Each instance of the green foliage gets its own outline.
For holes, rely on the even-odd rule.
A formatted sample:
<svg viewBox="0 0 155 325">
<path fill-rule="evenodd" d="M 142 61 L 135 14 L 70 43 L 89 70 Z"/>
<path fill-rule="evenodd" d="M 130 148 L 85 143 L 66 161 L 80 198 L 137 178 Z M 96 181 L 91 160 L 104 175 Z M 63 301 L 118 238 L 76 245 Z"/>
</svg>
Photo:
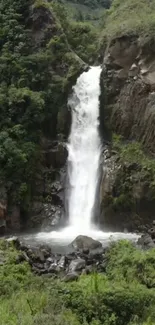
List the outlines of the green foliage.
<svg viewBox="0 0 155 325">
<path fill-rule="evenodd" d="M 17 264 L 17 252 L 12 245 L 0 240 L 0 254 L 3 252 L 6 262 L 0 268 L 0 312 L 2 325 L 28 325 L 42 325 L 44 321 L 48 325 L 109 325 L 153 325 L 155 314 L 155 250 L 142 251 L 137 248 L 131 243 L 124 240 L 111 245 L 110 249 L 107 252 L 107 264 L 106 273 L 102 274 L 95 273 L 89 276 L 81 276 L 78 282 L 67 284 L 51 278 L 38 277 L 32 274 L 28 263 Z"/>
<path fill-rule="evenodd" d="M 109 7 L 111 4 L 111 0 L 67 0 L 65 1 L 69 1 L 76 4 L 80 4 L 85 5 L 94 9 L 97 7 L 100 7 L 109 8 Z"/>
<path fill-rule="evenodd" d="M 109 10 L 107 19 L 106 24 L 106 28 L 104 34 L 109 39 L 110 39 L 116 36 L 127 35 L 133 35 L 137 34 L 142 35 L 143 38 L 148 37 L 154 37 L 155 25 L 155 2 L 147 0 L 124 0 L 126 1 L 118 0 L 114 0 L 110 9 Z"/>
<path fill-rule="evenodd" d="M 113 137 L 113 149 L 117 151 L 118 155 L 118 160 L 121 167 L 118 172 L 115 184 L 115 196 L 107 203 L 112 206 L 115 211 L 122 211 L 120 210 L 128 211 L 135 210 L 137 213 L 138 203 L 138 197 L 136 197 L 134 188 L 138 185 L 140 185 L 142 190 L 144 185 L 147 190 L 147 196 L 150 201 L 155 199 L 155 160 L 144 152 L 141 143 L 133 142 L 125 142 L 121 136 L 115 135 Z"/>
<path fill-rule="evenodd" d="M 96 59 L 97 55 L 97 48 L 98 50 L 97 43 L 97 31 L 93 26 L 88 23 L 81 23 L 76 22 L 72 23 L 70 27 L 70 31 L 68 35 L 68 40 L 75 52 L 86 62 L 93 61 Z"/>
<path fill-rule="evenodd" d="M 62 27 L 63 27 L 63 31 L 65 31 L 65 35 L 69 44 L 74 52 L 82 59 L 86 62 L 92 62 L 96 59 L 98 46 L 97 47 L 98 37 L 98 32 L 96 28 L 89 23 L 84 21 L 84 19 L 76 19 L 80 21 L 81 22 L 75 22 L 70 19 L 69 18 L 67 9 L 61 4 L 54 1 L 53 6 L 53 7 L 58 17 Z M 63 43 L 57 40 L 59 39 L 56 39 L 56 43 L 55 41 L 54 44 L 52 39 L 52 44 L 56 46 L 56 44 L 61 44 Z M 61 48 L 56 48 L 59 50 L 57 55 L 59 59 L 59 51 L 60 51 L 61 54 Z"/>
<path fill-rule="evenodd" d="M 137 325 L 149 322 L 153 325 L 154 316 L 155 296 L 155 274 L 154 270 L 155 264 L 155 251 L 154 249 L 147 252 L 140 251 L 127 241 L 121 241 L 112 245 L 107 254 L 107 260 L 108 264 L 105 275 L 98 274 L 94 274 L 90 276 L 83 276 L 78 283 L 74 283 L 69 286 L 70 291 L 66 296 L 66 305 L 77 314 L 80 322 L 84 319 L 90 324 L 94 320 L 102 324 L 113 324 L 117 325 L 134 324 L 134 319 Z"/>
<path fill-rule="evenodd" d="M 72 72 L 76 74 L 82 68 L 77 62 L 76 57 L 71 50 L 66 36 L 69 34 L 70 24 L 63 12 L 62 7 L 57 7 L 55 3 L 50 4 L 43 0 L 37 0 L 33 2 L 33 7 L 31 1 L 15 0 L 0 0 L 0 36 L 1 40 L 0 45 L 0 112 L 1 116 L 0 123 L 0 183 L 6 187 L 9 204 L 16 203 L 20 204 L 27 211 L 31 203 L 32 197 L 35 193 L 35 187 L 37 176 L 40 172 L 42 158 L 40 140 L 43 135 L 50 138 L 55 138 L 57 131 L 57 118 L 59 111 L 66 104 L 67 96 L 66 89 L 63 85 L 67 83 L 67 78 Z M 42 30 L 43 38 L 38 45 L 38 40 L 33 29 L 33 23 L 29 21 L 29 17 L 33 18 L 36 13 L 40 14 L 40 7 L 42 15 L 40 19 L 44 19 L 44 15 L 49 15 L 49 21 L 51 25 L 44 29 L 43 25 L 44 21 L 39 20 L 39 27 L 34 27 Z M 67 58 L 70 53 L 72 56 L 72 62 Z"/>
</svg>

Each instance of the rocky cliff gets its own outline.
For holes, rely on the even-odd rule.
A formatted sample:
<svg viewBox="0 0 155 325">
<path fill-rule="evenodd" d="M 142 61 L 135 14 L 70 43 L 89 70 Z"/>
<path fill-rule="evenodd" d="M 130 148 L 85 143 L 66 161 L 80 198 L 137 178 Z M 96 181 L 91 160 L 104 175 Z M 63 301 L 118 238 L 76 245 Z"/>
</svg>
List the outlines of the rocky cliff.
<svg viewBox="0 0 155 325">
<path fill-rule="evenodd" d="M 154 126 L 155 110 L 155 61 L 154 57 L 155 49 L 155 43 L 153 35 L 151 34 L 152 30 L 142 31 L 145 25 L 140 21 L 138 30 L 131 24 L 131 17 L 127 17 L 127 9 L 133 16 L 132 24 L 139 8 L 138 3 L 133 3 L 128 6 L 128 0 L 124 5 L 120 5 L 119 9 L 115 8 L 116 11 L 111 13 L 112 17 L 116 16 L 117 31 L 110 31 L 111 25 L 110 17 L 107 23 L 110 35 L 104 55 L 103 70 L 101 80 L 102 94 L 101 111 L 104 116 L 104 123 L 110 135 L 109 140 L 112 141 L 103 166 L 103 177 L 100 196 L 101 204 L 101 221 L 106 228 L 121 230 L 126 229 L 132 231 L 138 228 L 142 230 L 144 225 L 150 224 L 155 216 L 155 190 L 154 186 L 155 178 L 155 162 L 154 158 L 155 150 L 155 130 Z M 123 13 L 126 18 L 124 22 L 124 31 L 122 28 Z M 118 22 L 117 9 L 121 13 Z M 150 11 L 149 16 L 151 13 L 151 7 L 148 7 Z M 116 5 L 116 1 L 114 1 L 114 6 Z"/>
</svg>

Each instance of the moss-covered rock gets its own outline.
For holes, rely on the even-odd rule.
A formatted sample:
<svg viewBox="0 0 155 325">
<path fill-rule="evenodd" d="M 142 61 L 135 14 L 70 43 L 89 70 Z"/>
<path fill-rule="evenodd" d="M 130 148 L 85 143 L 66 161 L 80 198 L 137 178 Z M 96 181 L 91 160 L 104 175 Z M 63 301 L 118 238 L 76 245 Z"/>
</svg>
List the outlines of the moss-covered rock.
<svg viewBox="0 0 155 325">
<path fill-rule="evenodd" d="M 113 227 L 113 229 L 122 230 L 127 229 L 131 231 L 139 228 L 143 225 L 151 224 L 154 219 L 155 189 L 154 185 L 155 183 L 155 163 L 153 157 L 149 156 L 144 152 L 140 143 L 134 142 L 130 142 L 124 141 L 120 136 L 113 136 L 113 146 L 111 156 L 106 159 L 103 171 L 103 178 L 101 186 L 101 206 L 102 222 L 104 226 L 110 229 Z"/>
</svg>

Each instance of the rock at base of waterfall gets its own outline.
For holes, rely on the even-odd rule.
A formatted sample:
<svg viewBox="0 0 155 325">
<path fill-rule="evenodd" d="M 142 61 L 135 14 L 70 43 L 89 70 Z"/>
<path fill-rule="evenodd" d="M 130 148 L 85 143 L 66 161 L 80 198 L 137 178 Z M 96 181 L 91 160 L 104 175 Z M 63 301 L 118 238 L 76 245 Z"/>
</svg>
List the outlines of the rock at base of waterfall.
<svg viewBox="0 0 155 325">
<path fill-rule="evenodd" d="M 76 237 L 74 241 L 71 244 L 72 247 L 74 247 L 74 249 L 79 250 L 83 250 L 87 249 L 91 250 L 99 248 L 103 247 L 102 246 L 101 242 L 98 241 L 91 238 L 92 237 L 85 236 L 79 235 L 81 236 Z"/>
<path fill-rule="evenodd" d="M 78 273 L 74 272 L 69 272 L 63 279 L 63 281 L 67 282 L 76 281 L 77 281 L 79 277 Z"/>
<path fill-rule="evenodd" d="M 138 239 L 137 244 L 143 248 L 144 249 L 146 249 L 155 248 L 155 244 L 153 240 L 149 234 L 144 234 Z"/>
<path fill-rule="evenodd" d="M 98 259 L 101 255 L 102 257 L 105 251 L 105 250 L 102 246 L 100 247 L 90 250 L 89 254 L 89 258 L 95 258 Z"/>
<path fill-rule="evenodd" d="M 80 271 L 85 268 L 86 263 L 84 259 L 79 258 L 74 260 L 70 263 L 69 267 L 69 271 L 71 272 Z"/>
</svg>

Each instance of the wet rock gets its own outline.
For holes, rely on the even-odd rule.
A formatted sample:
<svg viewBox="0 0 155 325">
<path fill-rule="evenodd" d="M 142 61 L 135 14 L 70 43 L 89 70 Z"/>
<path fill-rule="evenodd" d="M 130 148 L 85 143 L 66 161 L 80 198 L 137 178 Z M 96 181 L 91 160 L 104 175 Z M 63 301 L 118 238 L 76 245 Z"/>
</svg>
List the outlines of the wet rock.
<svg viewBox="0 0 155 325">
<path fill-rule="evenodd" d="M 66 147 L 64 143 L 58 143 L 58 145 L 54 148 L 49 150 L 46 154 L 46 156 L 47 166 L 51 166 L 51 165 L 55 168 L 60 168 L 64 166 L 66 162 L 68 156 L 68 152 Z"/>
<path fill-rule="evenodd" d="M 94 249 L 90 251 L 89 256 L 89 258 L 97 258 L 95 259 L 99 258 L 102 258 L 102 254 L 104 253 L 104 248 L 103 247 L 99 247 L 99 248 Z"/>
<path fill-rule="evenodd" d="M 148 232 L 152 239 L 155 239 L 155 226 L 150 229 L 149 230 Z"/>
<path fill-rule="evenodd" d="M 57 267 L 57 263 L 52 263 L 54 264 L 51 264 L 48 270 L 49 273 L 57 273 L 58 271 Z"/>
<path fill-rule="evenodd" d="M 52 257 L 48 257 L 50 258 L 47 258 L 47 262 L 49 263 L 53 263 L 54 261 Z"/>
<path fill-rule="evenodd" d="M 44 269 L 44 265 L 41 263 L 34 263 L 33 266 L 34 267 L 38 269 L 38 270 L 42 269 L 40 270 Z"/>
<path fill-rule="evenodd" d="M 27 252 L 28 257 L 34 261 L 40 262 L 44 263 L 45 261 L 45 257 L 43 251 L 39 248 L 31 248 L 33 249 L 29 249 Z"/>
<path fill-rule="evenodd" d="M 62 256 L 58 263 L 58 268 L 57 269 L 61 270 L 65 269 L 66 263 L 67 263 L 67 259 L 66 256 Z"/>
<path fill-rule="evenodd" d="M 77 281 L 79 277 L 78 273 L 74 272 L 69 272 L 63 279 L 63 281 L 67 282 L 76 281 Z"/>
<path fill-rule="evenodd" d="M 49 258 L 51 254 L 51 253 L 50 249 L 49 249 L 45 247 L 46 248 L 41 248 L 41 251 L 44 256 L 44 258 Z"/>
<path fill-rule="evenodd" d="M 84 259 L 79 258 L 79 259 L 74 260 L 70 263 L 69 267 L 69 271 L 71 272 L 80 271 L 85 268 L 86 263 Z"/>
<path fill-rule="evenodd" d="M 87 249 L 83 249 L 82 253 L 85 255 L 88 255 L 89 253 L 89 249 L 85 248 Z"/>
<path fill-rule="evenodd" d="M 92 265 L 87 265 L 85 269 L 87 274 L 93 273 L 94 271 L 94 266 Z"/>
<path fill-rule="evenodd" d="M 44 215 L 44 222 L 42 224 L 42 229 L 44 229 L 46 231 L 51 231 L 51 229 L 59 224 L 61 218 L 62 212 L 62 207 L 60 205 L 56 206 L 50 203 L 45 203 L 43 206 L 43 212 L 42 212 Z"/>
<path fill-rule="evenodd" d="M 84 236 L 81 235 L 77 237 L 76 238 L 71 244 L 73 248 L 74 247 L 77 250 L 92 249 L 90 250 L 95 249 L 103 246 L 102 245 L 99 241 L 98 241 L 91 238 L 92 237 Z"/>
<path fill-rule="evenodd" d="M 16 249 L 19 249 L 20 247 L 20 242 L 18 238 L 19 237 L 14 236 L 5 240 L 10 244 L 14 245 Z"/>
<path fill-rule="evenodd" d="M 149 234 L 145 234 L 143 235 L 138 239 L 137 244 L 138 245 L 139 245 L 143 248 L 149 249 L 150 248 L 155 248 L 155 242 L 154 244 L 153 240 Z"/>
</svg>

